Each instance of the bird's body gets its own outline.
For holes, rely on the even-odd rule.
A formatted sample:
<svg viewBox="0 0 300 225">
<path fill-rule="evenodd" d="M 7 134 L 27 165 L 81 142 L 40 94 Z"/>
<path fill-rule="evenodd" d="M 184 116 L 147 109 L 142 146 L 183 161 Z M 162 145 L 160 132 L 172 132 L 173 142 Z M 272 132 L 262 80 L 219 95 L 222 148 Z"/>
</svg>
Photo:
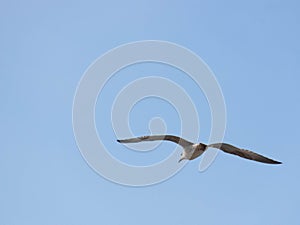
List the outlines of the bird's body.
<svg viewBox="0 0 300 225">
<path fill-rule="evenodd" d="M 182 156 L 180 160 L 187 159 L 192 160 L 202 155 L 206 149 L 207 146 L 201 143 L 197 144 L 193 144 L 184 148 L 183 149 Z"/>
<path fill-rule="evenodd" d="M 198 157 L 210 147 L 219 149 L 227 153 L 233 154 L 244 158 L 264 163 L 273 164 L 282 164 L 279 162 L 256 153 L 248 150 L 238 148 L 229 144 L 223 143 L 219 143 L 211 144 L 207 145 L 202 143 L 193 143 L 179 137 L 171 135 L 154 135 L 152 136 L 145 136 L 127 139 L 121 140 L 117 140 L 118 142 L 123 143 L 135 143 L 145 141 L 151 141 L 164 140 L 173 142 L 178 144 L 183 147 L 183 151 L 180 158 L 179 162 L 184 159 L 192 160 Z"/>
</svg>

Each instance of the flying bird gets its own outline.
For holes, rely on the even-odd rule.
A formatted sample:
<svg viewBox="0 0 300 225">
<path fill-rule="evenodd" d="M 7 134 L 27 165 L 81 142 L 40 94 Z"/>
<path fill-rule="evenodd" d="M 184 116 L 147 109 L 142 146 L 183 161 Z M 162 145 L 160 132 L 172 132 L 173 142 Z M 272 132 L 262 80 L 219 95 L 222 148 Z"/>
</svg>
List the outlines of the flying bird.
<svg viewBox="0 0 300 225">
<path fill-rule="evenodd" d="M 181 153 L 181 157 L 178 162 L 180 162 L 185 159 L 188 160 L 192 160 L 198 157 L 205 151 L 209 148 L 216 148 L 230 154 L 233 154 L 247 159 L 256 161 L 269 164 L 281 164 L 281 162 L 271 159 L 251 151 L 244 149 L 238 148 L 229 144 L 223 143 L 219 143 L 211 144 L 207 145 L 202 143 L 193 143 L 186 140 L 177 136 L 169 135 L 153 135 L 151 136 L 144 136 L 133 138 L 121 140 L 117 140 L 118 142 L 123 143 L 134 143 L 146 141 L 153 141 L 164 140 L 173 142 L 180 145 L 183 149 L 183 152 Z"/>
</svg>

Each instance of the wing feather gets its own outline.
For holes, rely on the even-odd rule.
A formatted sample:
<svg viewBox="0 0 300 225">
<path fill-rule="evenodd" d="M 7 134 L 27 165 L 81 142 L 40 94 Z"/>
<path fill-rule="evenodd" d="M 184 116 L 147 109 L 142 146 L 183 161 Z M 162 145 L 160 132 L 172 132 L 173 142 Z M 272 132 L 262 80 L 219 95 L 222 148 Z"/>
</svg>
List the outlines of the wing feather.
<svg viewBox="0 0 300 225">
<path fill-rule="evenodd" d="M 118 142 L 123 143 L 134 143 L 146 141 L 153 141 L 164 140 L 173 142 L 178 144 L 182 146 L 183 147 L 189 146 L 194 144 L 184 139 L 177 136 L 169 135 L 153 135 L 151 136 L 144 136 L 132 138 L 120 140 L 117 140 Z"/>
<path fill-rule="evenodd" d="M 281 162 L 277 161 L 274 160 L 261 155 L 251 151 L 245 149 L 241 149 L 236 147 L 229 144 L 223 143 L 214 143 L 216 144 L 211 144 L 207 146 L 209 147 L 216 148 L 221 150 L 227 153 L 236 155 L 241 157 L 244 158 L 260 162 L 264 163 L 273 164 L 281 164 Z"/>
</svg>

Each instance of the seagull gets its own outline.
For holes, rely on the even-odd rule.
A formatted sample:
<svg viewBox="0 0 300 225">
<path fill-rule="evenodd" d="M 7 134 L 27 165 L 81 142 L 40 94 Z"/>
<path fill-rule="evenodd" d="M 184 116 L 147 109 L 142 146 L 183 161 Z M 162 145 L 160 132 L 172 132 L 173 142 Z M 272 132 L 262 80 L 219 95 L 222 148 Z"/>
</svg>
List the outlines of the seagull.
<svg viewBox="0 0 300 225">
<path fill-rule="evenodd" d="M 178 162 L 178 163 L 184 160 L 192 160 L 198 157 L 209 148 L 216 148 L 230 154 L 233 154 L 246 159 L 252 160 L 263 163 L 272 164 L 280 164 L 283 162 L 276 161 L 251 151 L 244 149 L 239 148 L 229 144 L 223 143 L 216 143 L 207 145 L 202 143 L 193 143 L 186 140 L 180 137 L 171 135 L 154 135 L 150 136 L 144 136 L 126 139 L 120 140 L 116 140 L 120 143 L 134 143 L 148 141 L 153 141 L 164 140 L 173 142 L 180 145 L 183 149 L 183 152 L 181 153 L 181 157 Z"/>
</svg>

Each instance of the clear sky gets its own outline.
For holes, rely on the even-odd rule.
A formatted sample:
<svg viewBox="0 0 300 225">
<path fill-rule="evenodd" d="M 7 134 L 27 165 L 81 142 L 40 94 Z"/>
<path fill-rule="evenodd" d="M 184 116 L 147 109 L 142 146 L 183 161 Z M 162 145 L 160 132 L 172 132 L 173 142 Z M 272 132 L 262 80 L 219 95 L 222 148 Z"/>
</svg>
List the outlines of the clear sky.
<svg viewBox="0 0 300 225">
<path fill-rule="evenodd" d="M 129 1 L 111 1 L 107 3 L 100 1 L 13 1 L 0 2 L 0 97 L 1 103 L 0 122 L 0 225 L 21 225 L 144 224 L 195 224 L 266 225 L 299 224 L 300 180 L 299 167 L 300 153 L 298 141 L 300 137 L 299 119 L 300 111 L 300 96 L 299 92 L 300 76 L 299 62 L 300 54 L 300 5 L 298 1 L 231 1 Z M 199 159 L 189 162 L 179 173 L 162 183 L 145 187 L 133 188 L 112 183 L 95 173 L 86 163 L 76 145 L 72 125 L 72 104 L 77 85 L 87 67 L 98 57 L 118 45 L 146 39 L 152 39 L 170 41 L 186 47 L 198 54 L 212 69 L 223 91 L 227 112 L 227 126 L 224 141 L 251 149 L 283 162 L 280 166 L 272 166 L 244 160 L 227 154 L 219 154 L 209 169 L 202 173 L 198 172 Z M 166 157 L 175 148 L 173 143 L 164 143 L 155 151 L 143 153 L 129 151 L 123 146 L 115 142 L 116 138 L 109 123 L 102 127 L 101 122 L 110 110 L 112 97 L 124 84 L 142 76 L 159 75 L 169 78 L 182 85 L 191 96 L 198 110 L 201 129 L 199 140 L 206 142 L 209 134 L 211 120 L 206 100 L 201 92 L 194 89 L 193 83 L 176 75 L 177 71 L 148 64 L 129 68 L 122 73 L 133 72 L 132 77 L 117 75 L 109 83 L 102 102 L 98 101 L 96 109 L 100 111 L 96 116 L 98 132 L 113 156 L 134 164 L 145 165 Z M 180 126 L 172 123 L 178 117 L 173 107 L 158 99 L 150 99 L 135 106 L 130 117 L 131 128 L 136 135 L 147 135 L 149 119 L 159 116 L 165 119 L 168 133 L 179 134 Z"/>
</svg>

